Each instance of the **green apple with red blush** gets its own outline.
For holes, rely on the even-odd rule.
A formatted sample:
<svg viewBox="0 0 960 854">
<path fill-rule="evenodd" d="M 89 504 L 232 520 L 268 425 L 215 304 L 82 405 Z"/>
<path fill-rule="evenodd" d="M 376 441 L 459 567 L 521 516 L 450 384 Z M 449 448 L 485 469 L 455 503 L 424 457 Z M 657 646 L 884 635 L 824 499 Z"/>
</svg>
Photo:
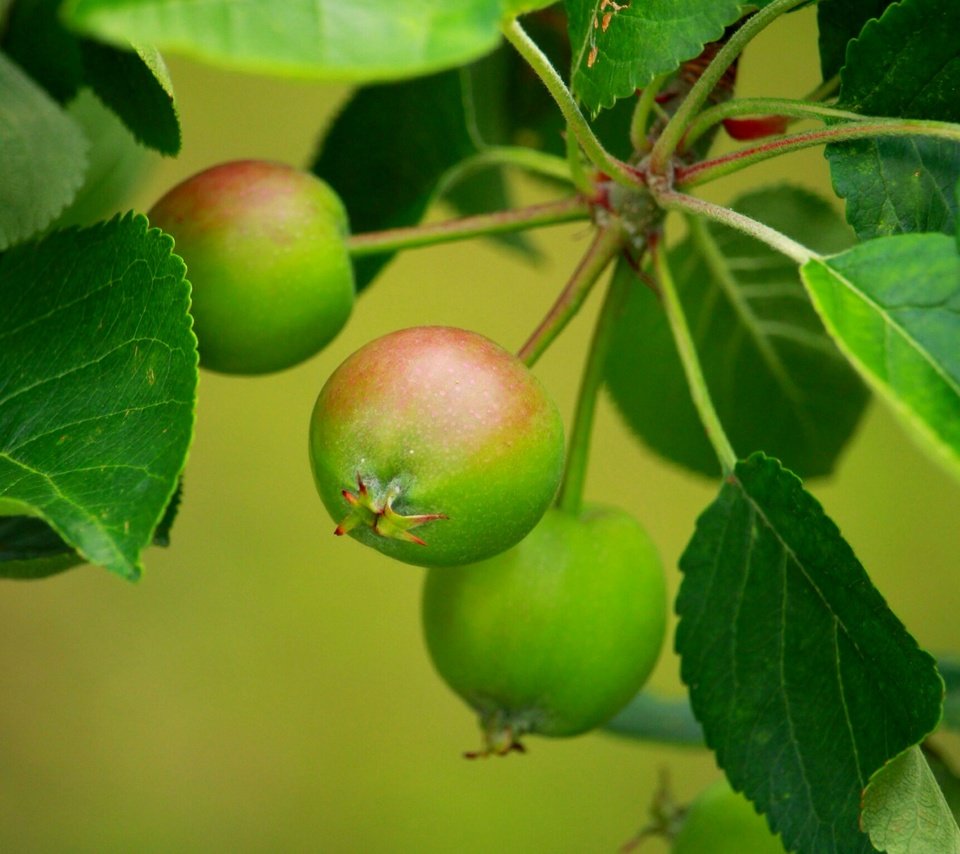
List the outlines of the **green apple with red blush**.
<svg viewBox="0 0 960 854">
<path fill-rule="evenodd" d="M 463 329 L 429 326 L 400 330 L 376 339 L 349 356 L 332 374 L 320 392 L 310 422 L 309 451 L 317 491 L 336 525 L 334 529 L 401 561 L 426 566 L 456 565 L 474 562 L 501 552 L 520 541 L 540 519 L 557 491 L 563 468 L 564 437 L 560 412 L 538 379 L 520 360 L 488 338 Z"/>
<path fill-rule="evenodd" d="M 354 300 L 353 270 L 347 246 L 348 226 L 346 210 L 334 190 L 316 176 L 284 164 L 257 160 L 227 162 L 204 170 L 174 187 L 156 203 L 149 213 L 150 222 L 175 237 L 175 251 L 184 258 L 192 288 L 192 311 L 202 367 L 230 374 L 261 374 L 288 368 L 317 353 L 337 335 L 350 315 Z"/>
</svg>

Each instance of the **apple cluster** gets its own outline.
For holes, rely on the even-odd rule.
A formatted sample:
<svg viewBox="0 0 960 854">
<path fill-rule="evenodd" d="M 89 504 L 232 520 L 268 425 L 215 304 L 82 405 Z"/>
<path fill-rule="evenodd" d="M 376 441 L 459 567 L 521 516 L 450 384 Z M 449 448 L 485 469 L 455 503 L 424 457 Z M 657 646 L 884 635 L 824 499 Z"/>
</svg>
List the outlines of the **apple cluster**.
<svg viewBox="0 0 960 854">
<path fill-rule="evenodd" d="M 647 534 L 631 516 L 615 508 L 590 506 L 577 514 L 552 506 L 564 472 L 564 430 L 559 410 L 539 380 L 518 358 L 484 336 L 458 328 L 428 326 L 396 331 L 362 346 L 335 370 L 319 393 L 310 423 L 309 454 L 317 489 L 336 526 L 334 530 L 402 562 L 427 567 L 422 606 L 426 644 L 440 676 L 479 714 L 485 740 L 482 756 L 518 750 L 523 735 L 572 736 L 601 725 L 623 707 L 645 683 L 658 657 L 665 631 L 666 595 L 661 562 Z M 350 317 L 355 293 L 346 210 L 334 190 L 318 177 L 282 164 L 247 159 L 214 166 L 173 187 L 149 212 L 151 223 L 172 235 L 192 286 L 192 311 L 202 367 L 229 374 L 259 374 L 285 369 L 313 355 L 331 342 Z"/>
</svg>

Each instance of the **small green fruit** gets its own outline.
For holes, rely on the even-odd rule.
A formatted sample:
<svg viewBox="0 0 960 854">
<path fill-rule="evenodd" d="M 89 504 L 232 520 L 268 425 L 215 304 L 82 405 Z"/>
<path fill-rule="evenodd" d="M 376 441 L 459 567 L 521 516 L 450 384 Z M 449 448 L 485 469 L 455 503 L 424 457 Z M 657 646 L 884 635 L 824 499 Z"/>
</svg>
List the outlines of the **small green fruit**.
<svg viewBox="0 0 960 854">
<path fill-rule="evenodd" d="M 353 271 L 346 243 L 348 219 L 338 195 L 324 182 L 310 174 L 279 163 L 247 160 L 225 163 L 200 172 L 171 189 L 149 212 L 151 223 L 174 236 L 176 252 L 184 258 L 192 288 L 192 310 L 202 366 L 225 373 L 258 374 L 285 369 L 315 354 L 333 339 L 349 318 L 354 299 Z"/>
<path fill-rule="evenodd" d="M 764 819 L 744 796 L 734 791 L 724 778 L 704 790 L 692 803 L 674 840 L 671 849 L 674 854 L 760 854 L 785 854 L 786 850 L 782 844 L 779 836 L 773 834 Z"/>
<path fill-rule="evenodd" d="M 394 332 L 367 344 L 344 361 L 322 388 L 314 408 L 310 431 L 310 456 L 317 489 L 340 534 L 344 533 L 401 561 L 428 566 L 470 563 L 507 549 L 526 535 L 542 516 L 558 488 L 563 462 L 563 426 L 558 410 L 534 375 L 514 356 L 480 334 L 448 327 L 420 327 Z"/>
<path fill-rule="evenodd" d="M 512 550 L 483 562 L 455 569 L 432 569 L 426 577 L 422 611 L 425 639 L 435 667 L 451 688 L 479 713 L 488 753 L 502 754 L 518 748 L 521 735 L 573 736 L 599 726 L 621 709 L 642 688 L 657 660 L 665 631 L 666 597 L 662 566 L 653 543 L 635 519 L 620 510 L 590 506 L 578 516 L 556 509 L 549 510 L 531 534 Z"/>
</svg>

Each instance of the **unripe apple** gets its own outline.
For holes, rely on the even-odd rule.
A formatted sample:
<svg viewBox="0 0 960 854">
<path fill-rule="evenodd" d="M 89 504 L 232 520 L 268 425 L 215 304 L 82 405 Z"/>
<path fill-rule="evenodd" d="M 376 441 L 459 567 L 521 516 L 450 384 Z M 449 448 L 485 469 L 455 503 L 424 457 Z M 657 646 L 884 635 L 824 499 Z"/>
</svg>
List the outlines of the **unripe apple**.
<svg viewBox="0 0 960 854">
<path fill-rule="evenodd" d="M 665 633 L 666 597 L 662 566 L 653 543 L 636 520 L 618 509 L 593 506 L 576 515 L 555 508 L 548 511 L 534 530 L 516 547 L 496 557 L 468 566 L 428 571 L 423 594 L 422 613 L 426 644 L 435 667 L 448 685 L 478 713 L 485 740 L 484 754 L 503 754 L 518 748 L 523 735 L 572 736 L 600 726 L 620 710 L 642 687 L 656 663 Z"/>
<path fill-rule="evenodd" d="M 693 802 L 686 813 L 671 848 L 674 854 L 785 854 L 786 850 L 778 836 L 772 833 L 766 821 L 746 798 L 732 789 L 724 778 L 705 789 Z"/>
<path fill-rule="evenodd" d="M 225 373 L 256 374 L 285 369 L 315 354 L 333 339 L 349 318 L 354 298 L 353 271 L 346 243 L 348 224 L 345 208 L 336 193 L 319 178 L 284 164 L 255 160 L 227 162 L 200 172 L 171 189 L 149 212 L 149 221 L 175 237 L 175 251 L 184 259 L 192 289 L 192 313 L 198 338 L 201 366 Z"/>
<path fill-rule="evenodd" d="M 401 561 L 428 566 L 469 563 L 505 550 L 525 536 L 542 516 L 557 490 L 563 466 L 563 425 L 556 406 L 531 371 L 513 355 L 480 334 L 449 327 L 418 327 L 395 332 L 370 342 L 345 360 L 321 389 L 311 418 L 309 450 L 316 487 L 340 532 Z"/>
</svg>

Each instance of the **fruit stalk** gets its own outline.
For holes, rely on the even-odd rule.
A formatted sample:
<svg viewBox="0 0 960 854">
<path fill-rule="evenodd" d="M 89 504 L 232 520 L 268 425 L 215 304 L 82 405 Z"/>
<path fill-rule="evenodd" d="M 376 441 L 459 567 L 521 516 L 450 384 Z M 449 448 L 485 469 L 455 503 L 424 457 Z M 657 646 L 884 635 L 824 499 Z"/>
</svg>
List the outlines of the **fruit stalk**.
<svg viewBox="0 0 960 854">
<path fill-rule="evenodd" d="M 609 263 L 623 249 L 624 237 L 619 228 L 613 227 L 599 230 L 590 246 L 555 302 L 541 322 L 517 353 L 518 358 L 531 368 L 579 310 L 594 285 Z"/>
<path fill-rule="evenodd" d="M 590 207 L 581 197 L 575 196 L 557 201 L 533 205 L 515 209 L 448 220 L 440 223 L 411 226 L 353 235 L 347 241 L 348 251 L 353 258 L 433 245 L 476 237 L 518 231 L 586 219 L 590 217 Z"/>
<path fill-rule="evenodd" d="M 636 188 L 639 183 L 637 176 L 628 166 L 610 154 L 596 136 L 580 110 L 572 94 L 548 58 L 520 25 L 514 18 L 503 29 L 505 37 L 525 59 L 544 84 L 557 104 L 567 123 L 568 130 L 574 134 L 590 160 L 603 172 L 615 181 L 629 187 Z"/>
<path fill-rule="evenodd" d="M 614 325 L 623 308 L 631 286 L 637 283 L 633 277 L 614 274 L 611 279 L 604 302 L 597 320 L 582 377 L 568 447 L 566 464 L 556 504 L 558 508 L 575 515 L 582 511 L 582 499 L 597 398 L 613 336 Z"/>
<path fill-rule="evenodd" d="M 724 477 L 732 473 L 737 461 L 737 457 L 724 430 L 710 396 L 686 317 L 668 263 L 662 241 L 652 241 L 651 254 L 665 311 L 684 370 L 694 403 L 709 440 L 717 455 Z"/>
</svg>

